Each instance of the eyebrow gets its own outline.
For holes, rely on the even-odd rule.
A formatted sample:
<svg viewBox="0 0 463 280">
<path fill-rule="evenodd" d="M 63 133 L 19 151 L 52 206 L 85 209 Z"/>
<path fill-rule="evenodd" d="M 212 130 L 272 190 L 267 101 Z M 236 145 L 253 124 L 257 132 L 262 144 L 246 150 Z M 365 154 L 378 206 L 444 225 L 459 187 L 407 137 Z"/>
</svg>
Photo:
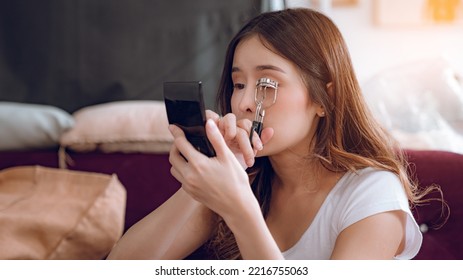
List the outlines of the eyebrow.
<svg viewBox="0 0 463 280">
<path fill-rule="evenodd" d="M 272 70 L 287 74 L 286 73 L 283 69 L 282 69 L 276 66 L 272 65 L 260 65 L 256 67 L 256 69 L 257 71 Z M 238 72 L 242 70 L 238 67 L 232 67 L 231 73 L 236 72 Z"/>
</svg>

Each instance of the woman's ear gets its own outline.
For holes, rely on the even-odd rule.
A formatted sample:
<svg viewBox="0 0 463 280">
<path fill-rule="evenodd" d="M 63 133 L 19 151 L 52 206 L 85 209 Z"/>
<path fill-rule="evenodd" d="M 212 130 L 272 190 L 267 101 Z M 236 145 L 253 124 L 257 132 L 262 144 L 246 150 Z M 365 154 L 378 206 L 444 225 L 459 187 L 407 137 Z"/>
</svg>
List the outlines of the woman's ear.
<svg viewBox="0 0 463 280">
<path fill-rule="evenodd" d="M 325 108 L 321 105 L 319 105 L 316 111 L 318 111 L 315 113 L 319 116 L 317 117 L 325 117 L 326 113 L 325 112 Z"/>
<path fill-rule="evenodd" d="M 326 114 L 325 109 L 321 104 L 318 109 L 317 107 L 317 115 L 320 117 L 325 117 Z M 328 94 L 331 95 L 333 94 L 333 84 L 332 82 L 328 82 L 326 86 Z"/>
</svg>

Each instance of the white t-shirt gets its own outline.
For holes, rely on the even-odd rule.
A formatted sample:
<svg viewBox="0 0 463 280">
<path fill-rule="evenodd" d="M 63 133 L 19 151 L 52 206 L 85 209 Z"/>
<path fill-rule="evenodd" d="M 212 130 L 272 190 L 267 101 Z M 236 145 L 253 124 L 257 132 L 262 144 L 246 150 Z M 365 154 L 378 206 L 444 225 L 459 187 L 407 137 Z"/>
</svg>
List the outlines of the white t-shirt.
<svg viewBox="0 0 463 280">
<path fill-rule="evenodd" d="M 416 222 L 410 210 L 406 194 L 398 177 L 391 172 L 369 168 L 365 168 L 355 173 L 347 172 L 337 183 L 329 193 L 312 222 L 300 239 L 295 245 L 283 253 L 285 259 L 309 259 L 322 260 L 330 258 L 337 238 L 343 229 L 369 216 L 383 212 L 395 210 L 401 210 L 407 213 L 405 245 L 403 252 L 394 259 L 411 259 L 418 253 L 422 242 L 422 235 Z"/>
</svg>

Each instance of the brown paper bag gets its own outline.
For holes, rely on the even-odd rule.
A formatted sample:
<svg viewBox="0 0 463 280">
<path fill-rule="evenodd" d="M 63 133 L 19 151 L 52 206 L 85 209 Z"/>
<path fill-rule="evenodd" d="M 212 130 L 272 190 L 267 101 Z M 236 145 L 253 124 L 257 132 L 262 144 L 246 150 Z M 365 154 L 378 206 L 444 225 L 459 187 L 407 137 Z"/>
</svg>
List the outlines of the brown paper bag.
<svg viewBox="0 0 463 280">
<path fill-rule="evenodd" d="M 74 171 L 36 166 L 25 166 L 11 168 L 0 171 L 0 259 L 100 259 L 105 257 L 115 243 L 122 235 L 125 213 L 126 191 L 115 175 L 109 175 L 94 173 Z"/>
</svg>

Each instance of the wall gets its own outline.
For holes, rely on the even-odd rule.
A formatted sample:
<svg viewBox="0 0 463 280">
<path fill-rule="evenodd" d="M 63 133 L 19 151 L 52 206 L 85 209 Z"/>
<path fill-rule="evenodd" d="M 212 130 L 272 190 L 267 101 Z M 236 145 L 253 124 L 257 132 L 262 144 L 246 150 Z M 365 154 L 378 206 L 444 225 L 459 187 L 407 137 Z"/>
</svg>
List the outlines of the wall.
<svg viewBox="0 0 463 280">
<path fill-rule="evenodd" d="M 448 57 L 454 66 L 463 74 L 463 22 L 453 25 L 444 23 L 431 25 L 394 27 L 381 27 L 373 24 L 373 0 L 359 0 L 357 5 L 345 7 L 333 7 L 328 11 L 329 15 L 338 26 L 343 34 L 348 45 L 357 74 L 361 83 L 383 69 L 404 63 L 427 58 L 441 56 Z"/>
<path fill-rule="evenodd" d="M 222 70 L 225 51 L 230 39 L 241 26 L 244 20 L 260 12 L 260 0 L 217 1 L 213 0 L 178 0 L 162 1 L 140 0 L 113 0 L 109 1 L 77 0 L 58 1 L 50 0 L 37 1 L 33 0 L 9 1 L 0 1 L 0 101 L 7 101 L 53 105 L 71 112 L 86 106 L 119 100 L 163 100 L 163 81 L 199 80 L 203 82 L 206 107 L 213 107 L 218 83 Z"/>
<path fill-rule="evenodd" d="M 288 7 L 295 7 L 300 6 L 317 8 L 332 18 L 341 31 L 348 45 L 359 80 L 361 84 L 383 69 L 390 67 L 417 60 L 442 56 L 448 58 L 455 68 L 463 74 L 463 19 L 459 20 L 457 24 L 450 24 L 446 23 L 432 24 L 423 21 L 421 25 L 418 21 L 421 6 L 426 5 L 426 0 L 358 0 L 356 5 L 335 5 L 336 0 L 319 0 L 320 5 L 312 4 L 318 2 L 311 0 L 287 0 Z M 381 26 L 374 23 L 374 9 L 375 1 L 390 5 L 394 4 L 399 6 L 392 8 L 395 14 L 403 24 Z M 460 2 L 459 10 L 461 18 L 463 12 L 463 3 Z"/>
</svg>

